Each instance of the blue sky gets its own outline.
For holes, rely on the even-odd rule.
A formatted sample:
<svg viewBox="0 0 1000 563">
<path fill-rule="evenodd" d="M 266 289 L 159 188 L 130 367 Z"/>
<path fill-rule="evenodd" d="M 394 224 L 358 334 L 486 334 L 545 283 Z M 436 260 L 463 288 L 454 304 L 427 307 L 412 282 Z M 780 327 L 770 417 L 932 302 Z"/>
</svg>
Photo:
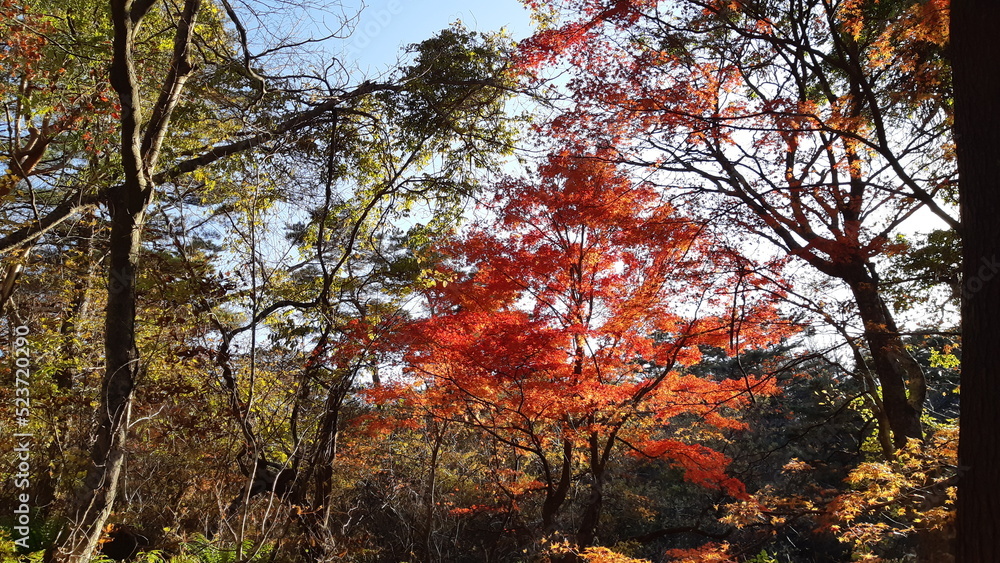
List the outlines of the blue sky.
<svg viewBox="0 0 1000 563">
<path fill-rule="evenodd" d="M 356 61 L 361 71 L 367 74 L 376 74 L 394 65 L 401 49 L 407 45 L 421 41 L 458 20 L 471 30 L 484 31 L 496 31 L 504 26 L 515 39 L 526 37 L 531 31 L 529 13 L 518 0 L 494 0 L 487 2 L 472 2 L 457 0 L 370 0 L 364 4 L 357 0 L 345 0 L 343 7 L 345 13 L 354 14 L 363 6 L 353 37 L 344 40 L 347 59 Z"/>
</svg>

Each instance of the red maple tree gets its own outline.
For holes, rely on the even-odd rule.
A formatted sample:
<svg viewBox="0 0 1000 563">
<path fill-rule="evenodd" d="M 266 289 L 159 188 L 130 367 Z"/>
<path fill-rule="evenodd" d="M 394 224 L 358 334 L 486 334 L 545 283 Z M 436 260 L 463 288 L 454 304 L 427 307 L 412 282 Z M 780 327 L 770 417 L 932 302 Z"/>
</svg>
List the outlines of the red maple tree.
<svg viewBox="0 0 1000 563">
<path fill-rule="evenodd" d="M 948 67 L 943 49 L 948 39 L 946 2 L 803 1 L 790 3 L 776 0 L 684 0 L 670 3 L 653 0 L 577 0 L 559 3 L 537 1 L 530 5 L 551 24 L 521 44 L 520 68 L 533 80 L 555 67 L 570 103 L 553 124 L 556 135 L 616 147 L 615 159 L 653 172 L 658 182 L 690 197 L 696 207 L 712 208 L 737 236 L 753 233 L 824 275 L 842 282 L 851 293 L 858 315 L 871 360 L 856 367 L 873 391 L 886 456 L 923 434 L 920 421 L 927 387 L 923 372 L 908 351 L 882 292 L 878 259 L 901 249 L 892 243 L 897 227 L 923 206 L 955 229 L 959 225 L 944 206 L 954 196 L 955 172 L 949 132 Z"/>
<path fill-rule="evenodd" d="M 683 367 L 699 361 L 699 345 L 720 346 L 733 352 L 770 344 L 790 333 L 791 327 L 779 318 L 771 302 L 751 291 L 732 292 L 737 279 L 744 290 L 762 282 L 746 259 L 711 248 L 703 225 L 678 214 L 651 186 L 631 181 L 599 149 L 586 155 L 553 154 L 538 168 L 535 181 L 509 179 L 500 185 L 487 218 L 439 251 L 445 256 L 439 282 L 427 291 L 426 316 L 411 323 L 406 332 L 408 386 L 385 387 L 377 393 L 401 397 L 433 418 L 466 423 L 507 453 L 510 467 L 502 479 L 503 495 L 522 505 L 530 494 L 540 505 L 535 535 L 559 534 L 572 525 L 572 542 L 582 546 L 592 543 L 602 509 L 607 468 L 626 444 L 630 453 L 668 460 L 682 469 L 687 480 L 740 496 L 745 493 L 741 482 L 726 475 L 727 457 L 704 445 L 680 440 L 665 431 L 672 419 L 685 414 L 713 427 L 730 428 L 742 426 L 732 412 L 756 396 L 776 392 L 772 381 L 752 377 L 736 380 L 686 375 Z M 583 476 L 590 489 L 574 515 L 565 515 L 568 496 Z"/>
</svg>

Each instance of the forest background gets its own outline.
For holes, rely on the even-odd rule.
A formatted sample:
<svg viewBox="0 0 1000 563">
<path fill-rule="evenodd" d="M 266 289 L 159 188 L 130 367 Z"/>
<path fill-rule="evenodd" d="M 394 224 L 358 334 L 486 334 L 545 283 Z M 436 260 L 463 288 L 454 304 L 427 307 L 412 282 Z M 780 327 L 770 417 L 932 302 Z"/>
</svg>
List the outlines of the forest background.
<svg viewBox="0 0 1000 563">
<path fill-rule="evenodd" d="M 398 2 L 360 12 L 350 8 L 204 0 L 2 1 L 0 71 L 4 111 L 0 191 L 0 335 L 5 375 L 0 414 L 5 423 L 0 559 L 14 561 L 851 561 L 996 561 L 996 427 L 989 359 L 997 316 L 995 200 L 995 117 L 984 112 L 1000 77 L 982 10 L 943 0 L 583 0 L 527 3 L 535 30 L 525 39 L 453 25 L 414 42 L 386 70 L 358 70 L 366 43 L 407 16 Z M 930 217 L 938 227 L 913 234 Z"/>
</svg>

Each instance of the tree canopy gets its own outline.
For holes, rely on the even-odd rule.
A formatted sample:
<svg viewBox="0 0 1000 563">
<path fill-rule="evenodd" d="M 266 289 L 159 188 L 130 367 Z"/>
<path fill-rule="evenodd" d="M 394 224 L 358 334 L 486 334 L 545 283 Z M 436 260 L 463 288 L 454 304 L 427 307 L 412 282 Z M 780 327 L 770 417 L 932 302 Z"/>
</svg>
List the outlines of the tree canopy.
<svg viewBox="0 0 1000 563">
<path fill-rule="evenodd" d="M 0 174 L 0 362 L 11 384 L 0 389 L 1 447 L 10 454 L 0 518 L 0 562 L 385 561 L 694 562 L 993 561 L 993 421 L 989 364 L 994 278 L 990 145 L 995 46 L 967 2 L 940 0 L 585 0 L 525 2 L 537 27 L 526 39 L 454 25 L 403 49 L 396 65 L 378 76 L 363 76 L 337 45 L 356 32 L 357 18 L 333 5 L 328 37 L 308 37 L 273 25 L 292 5 L 222 0 L 6 1 L 0 2 Z"/>
</svg>

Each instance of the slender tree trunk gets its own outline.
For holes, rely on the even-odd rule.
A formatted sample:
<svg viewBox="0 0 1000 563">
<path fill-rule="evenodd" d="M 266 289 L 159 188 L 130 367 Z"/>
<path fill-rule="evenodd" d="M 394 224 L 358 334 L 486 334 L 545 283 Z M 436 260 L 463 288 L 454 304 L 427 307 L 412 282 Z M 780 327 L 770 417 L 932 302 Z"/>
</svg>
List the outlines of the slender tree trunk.
<svg viewBox="0 0 1000 563">
<path fill-rule="evenodd" d="M 107 284 L 108 295 L 105 319 L 105 373 L 102 384 L 96 436 L 92 447 L 89 466 L 76 500 L 76 510 L 57 559 L 73 563 L 87 563 L 97 548 L 104 525 L 112 511 L 125 456 L 124 444 L 129 424 L 134 386 L 141 368 L 135 332 L 136 310 L 136 276 L 146 209 L 152 198 L 152 184 L 149 172 L 149 161 L 143 157 L 139 89 L 133 59 L 135 28 L 152 5 L 152 1 L 112 0 L 110 4 L 114 27 L 113 50 L 110 79 L 121 103 L 121 147 L 124 182 L 109 194 L 109 207 L 111 215 L 110 260 Z"/>
<path fill-rule="evenodd" d="M 126 163 L 125 183 L 111 193 L 110 265 L 107 283 L 108 294 L 105 319 L 105 373 L 102 385 L 96 437 L 92 447 L 90 464 L 76 502 L 77 509 L 71 534 L 64 544 L 65 560 L 72 563 L 85 563 L 96 550 L 104 525 L 112 509 L 125 456 L 124 444 L 129 424 L 134 387 L 141 366 L 136 341 L 136 279 L 146 207 L 152 194 L 148 179 L 141 168 L 133 168 Z M 137 113 L 123 103 L 123 121 L 132 121 L 137 128 Z M 115 84 L 116 73 L 133 73 L 130 59 L 126 69 L 119 65 L 112 65 L 112 80 Z M 127 150 L 130 139 L 123 134 L 123 149 Z M 127 36 L 130 44 L 132 31 L 128 29 Z M 115 19 L 117 25 L 120 19 L 129 20 L 128 16 Z"/>
<path fill-rule="evenodd" d="M 570 439 L 563 437 L 563 450 L 561 470 L 558 485 L 554 488 L 548 483 L 545 500 L 542 507 L 542 524 L 543 534 L 547 534 L 555 530 L 555 518 L 564 503 L 569 491 L 571 482 L 573 461 L 572 459 L 573 445 Z M 583 374 L 584 344 L 582 335 L 577 335 L 574 340 L 575 347 L 574 374 L 574 380 L 578 382 Z M 582 267 L 574 264 L 572 271 L 578 287 L 583 284 L 580 279 Z M 583 318 L 578 312 L 577 317 Z"/>
<path fill-rule="evenodd" d="M 580 525 L 578 529 L 576 541 L 579 547 L 586 547 L 592 545 L 595 541 L 597 528 L 603 509 L 603 474 L 594 474 L 591 486 L 590 494 L 583 511 Z"/>
<path fill-rule="evenodd" d="M 541 513 L 543 534 L 547 534 L 553 531 L 555 526 L 555 519 L 565 500 L 569 491 L 572 474 L 572 442 L 564 437 L 562 461 L 558 483 L 554 488 L 550 482 L 546 490 L 546 496 Z"/>
<path fill-rule="evenodd" d="M 311 470 L 315 471 L 314 484 L 314 495 L 312 503 L 313 510 L 321 510 L 321 507 L 330 507 L 331 481 L 333 474 L 333 464 L 336 456 L 339 427 L 339 415 L 343 400 L 343 393 L 337 387 L 332 387 L 328 393 L 323 416 L 317 436 L 317 450 L 311 461 Z M 322 525 L 326 525 L 325 518 Z M 307 482 L 302 486 L 308 486 Z"/>
<path fill-rule="evenodd" d="M 1000 231 L 997 225 L 1000 201 L 1000 116 L 996 104 L 1000 97 L 1000 38 L 996 29 L 1000 16 L 1000 2 L 981 0 L 953 0 L 951 7 L 951 54 L 954 73 L 955 123 L 963 236 L 963 267 L 961 417 L 959 456 L 960 475 L 957 504 L 957 561 L 964 563 L 994 563 L 1000 560 L 1000 418 L 1000 371 L 997 358 L 1000 330 Z"/>
<path fill-rule="evenodd" d="M 14 291 L 16 282 L 23 268 L 23 264 L 27 259 L 30 252 L 30 246 L 22 252 L 20 257 L 10 260 L 6 267 L 2 269 L 3 275 L 0 279 L 0 316 L 4 315 L 10 299 Z"/>
<path fill-rule="evenodd" d="M 330 545 L 330 536 L 329 529 L 332 506 L 332 487 L 333 469 L 337 453 L 339 430 L 339 416 L 345 393 L 340 384 L 333 384 L 328 392 L 324 412 L 316 438 L 315 450 L 309 458 L 301 476 L 297 477 L 297 483 L 292 494 L 293 502 L 299 502 L 311 508 L 298 516 L 311 540 L 308 545 L 303 545 L 301 551 L 303 557 L 309 559 L 323 560 Z M 311 504 L 306 500 L 310 484 L 314 486 Z"/>
<path fill-rule="evenodd" d="M 54 375 L 55 382 L 63 391 L 72 389 L 79 374 L 78 359 L 80 355 L 79 336 L 79 324 L 90 312 L 91 295 L 98 262 L 93 254 L 93 245 L 94 229 L 91 223 L 94 219 L 89 215 L 84 218 L 85 224 L 79 235 L 82 241 L 78 249 L 79 257 L 83 264 L 77 271 L 78 278 L 74 283 L 73 295 L 68 316 L 64 319 L 60 330 L 62 359 L 71 363 Z"/>
<path fill-rule="evenodd" d="M 906 349 L 893 318 L 878 291 L 877 282 L 866 273 L 861 273 L 851 277 L 848 281 L 865 328 L 865 338 L 872 356 L 874 370 L 882 389 L 882 404 L 892 432 L 892 443 L 895 448 L 904 447 L 909 438 L 922 439 L 923 435 L 920 420 L 926 393 L 926 381 L 919 365 Z"/>
<path fill-rule="evenodd" d="M 435 426 L 436 431 L 433 436 L 433 441 L 427 479 L 423 495 L 424 515 L 421 543 L 424 551 L 425 561 L 434 561 L 434 544 L 433 540 L 434 524 L 436 483 L 436 475 L 440 452 L 443 441 L 447 423 L 441 423 L 442 427 L 438 428 Z"/>
<path fill-rule="evenodd" d="M 610 447 L 614 442 L 616 432 L 610 437 L 606 448 L 601 448 L 600 436 L 596 432 L 592 432 L 588 440 L 589 452 L 590 474 L 592 478 L 589 497 L 585 503 L 580 524 L 577 533 L 576 542 L 579 547 L 586 547 L 591 545 L 595 542 L 597 529 L 603 509 L 603 492 L 604 480 L 607 457 L 610 452 Z M 591 425 L 596 423 L 595 417 L 591 416 L 588 421 Z"/>
<path fill-rule="evenodd" d="M 74 563 L 86 563 L 96 550 L 104 524 L 111 513 L 124 460 L 124 444 L 129 422 L 134 387 L 140 367 L 135 338 L 135 278 L 143 217 L 142 213 L 128 213 L 124 205 L 116 205 L 112 215 L 111 244 L 111 266 L 108 282 L 108 298 L 105 328 L 106 370 L 102 386 L 99 422 L 84 483 L 77 496 L 77 512 L 74 519 L 72 533 L 64 544 L 65 560 Z"/>
</svg>

